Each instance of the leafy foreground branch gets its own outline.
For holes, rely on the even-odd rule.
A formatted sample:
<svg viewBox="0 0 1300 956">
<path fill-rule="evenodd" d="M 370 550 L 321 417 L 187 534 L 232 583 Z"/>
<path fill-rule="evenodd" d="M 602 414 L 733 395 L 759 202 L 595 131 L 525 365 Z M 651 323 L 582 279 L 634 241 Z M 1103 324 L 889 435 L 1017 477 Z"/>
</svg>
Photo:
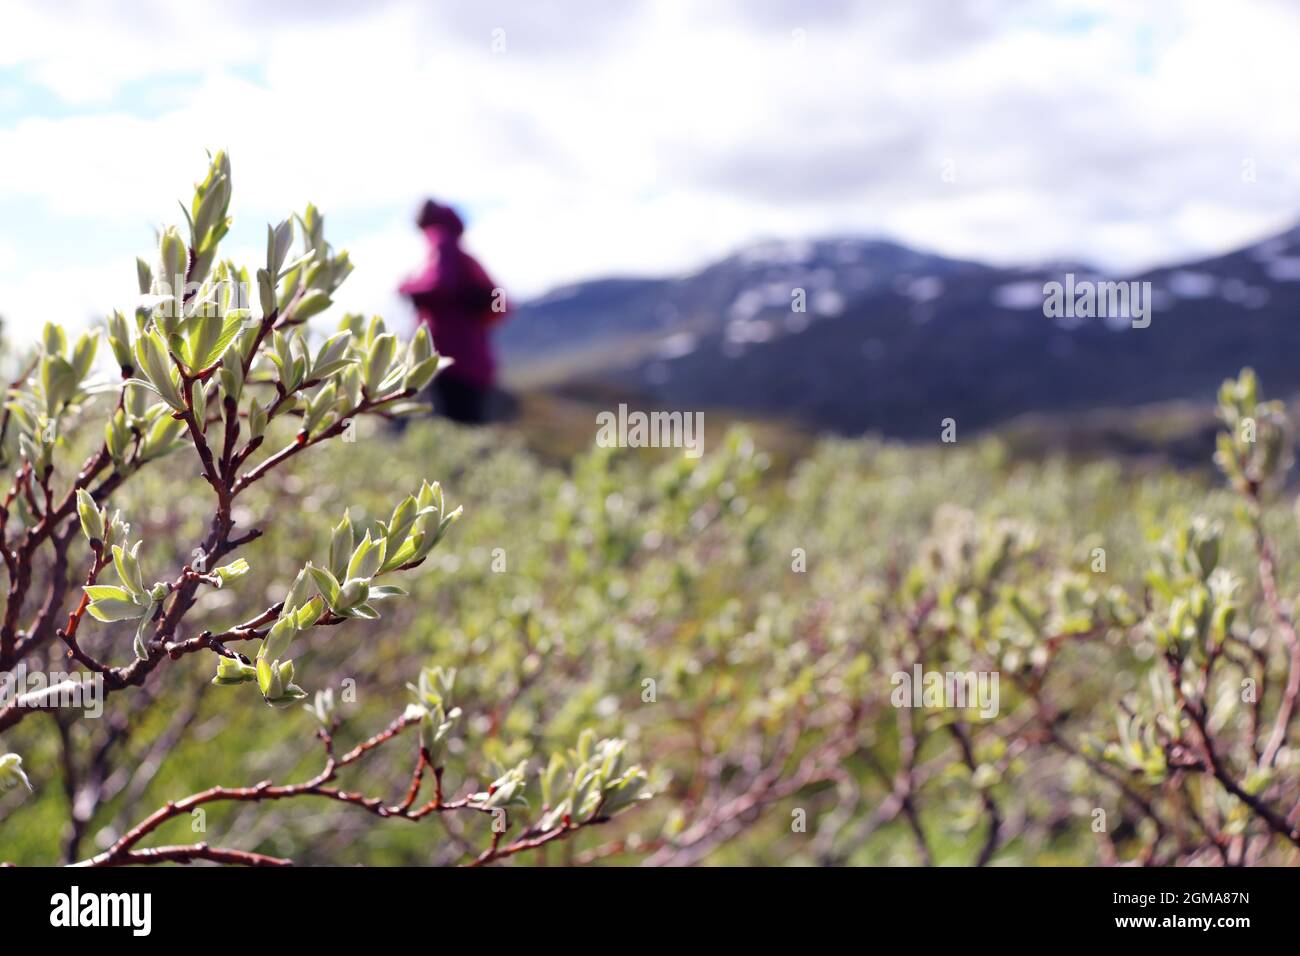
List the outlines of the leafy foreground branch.
<svg viewBox="0 0 1300 956">
<path fill-rule="evenodd" d="M 292 866 L 292 860 L 200 844 L 142 849 L 134 848 L 163 824 L 209 803 L 274 801 L 314 796 L 357 807 L 378 817 L 417 821 L 434 814 L 467 811 L 492 816 L 492 842 L 471 864 L 482 865 L 561 840 L 586 827 L 602 824 L 640 795 L 642 777 L 636 767 L 621 773 L 623 741 L 603 740 L 593 747 L 591 734 L 585 734 L 569 757 L 576 765 L 559 806 L 509 841 L 502 840 L 510 827 L 507 807 L 527 805 L 522 799 L 524 768 L 512 769 L 482 792 L 449 801 L 444 800 L 442 784 L 444 769 L 434 755 L 441 749 L 438 742 L 455 720 L 456 710 L 439 724 L 431 742 L 422 733 L 409 786 L 403 799 L 397 804 L 330 786 L 340 769 L 353 764 L 413 726 L 427 727 L 431 715 L 418 703 L 382 731 L 336 759 L 333 739 L 339 725 L 329 711 L 328 695 L 323 691 L 316 704 L 328 725 L 317 732 L 325 748 L 326 763 L 318 775 L 300 784 L 274 786 L 268 780 L 246 788 L 214 787 L 162 807 L 102 852 L 78 866 L 107 867 L 136 863 L 183 862 L 199 859 L 256 866 Z M 432 798 L 416 806 L 429 767 L 433 770 Z M 547 805 L 556 779 L 550 768 L 544 780 Z M 559 757 L 552 770 L 561 770 L 567 761 Z M 431 672 L 435 682 L 441 672 Z"/>
<path fill-rule="evenodd" d="M 352 440 L 360 415 L 399 416 L 419 407 L 411 401 L 446 365 L 422 327 L 406 346 L 378 319 L 344 316 L 337 332 L 314 344 L 306 322 L 325 311 L 353 265 L 324 240 L 323 219 L 314 207 L 267 230 L 266 263 L 253 274 L 217 254 L 230 225 L 231 168 L 225 153 L 218 153 L 187 210 L 188 242 L 175 226 L 162 232 L 156 263 L 136 262 L 141 300 L 131 319 L 115 311 L 104 328 L 70 342 L 61 327 L 47 325 L 36 357 L 9 390 L 0 432 L 3 465 L 17 469 L 0 506 L 0 549 L 8 582 L 0 641 L 0 672 L 40 662 L 54 640 L 88 673 L 9 700 L 0 708 L 0 733 L 39 713 L 53 714 L 67 749 L 69 731 L 60 710 L 92 680 L 108 695 L 143 686 L 165 663 L 198 653 L 214 654 L 217 686 L 254 685 L 267 705 L 283 709 L 307 698 L 291 650 L 296 638 L 316 628 L 379 620 L 381 604 L 407 596 L 391 577 L 420 567 L 462 512 L 447 508 L 440 485 L 426 481 L 393 507 L 390 518 L 355 525 L 348 511 L 333 529 L 328 557 L 299 568 L 283 599 L 235 627 L 194 630 L 189 620 L 205 592 L 236 587 L 254 569 L 238 552 L 265 532 L 260 525 L 237 530 L 236 503 L 261 479 L 315 446 L 337 439 Z M 538 820 L 507 842 L 508 810 L 526 807 L 527 761 L 483 775 L 497 778 L 485 791 L 444 803 L 441 751 L 461 712 L 449 704 L 455 672 L 435 669 L 422 672 L 413 703 L 387 729 L 335 759 L 332 693 L 319 693 L 314 708 L 328 760 L 319 775 L 301 784 L 212 789 L 164 806 L 87 863 L 97 865 L 205 860 L 263 865 L 284 860 L 205 844 L 148 848 L 140 844 L 168 820 L 204 804 L 221 801 L 255 802 L 317 796 L 408 821 L 460 809 L 492 814 L 494 837 L 476 861 L 484 863 L 531 849 L 603 821 L 644 795 L 645 774 L 637 767 L 623 768 L 623 742 L 583 735 L 570 755 L 555 755 L 541 776 L 542 810 Z M 167 455 L 191 451 L 213 498 L 208 531 L 179 570 L 156 580 L 145 571 L 141 540 L 111 500 L 130 478 Z M 406 801 L 396 806 L 331 786 L 337 773 L 412 728 L 419 727 L 420 743 Z M 81 640 L 86 617 L 131 634 L 132 659 L 119 663 L 91 652 Z M 0 756 L 0 789 L 32 783 L 18 754 Z M 73 474 L 67 466 L 79 435 L 102 429 L 103 443 Z M 96 361 L 101 337 L 108 341 L 117 374 L 102 374 Z M 294 421 L 292 439 L 269 451 L 274 429 Z M 431 769 L 435 796 L 417 808 L 421 784 Z M 88 551 L 78 572 L 77 528 Z M 289 259 L 296 232 L 302 235 L 302 254 Z M 257 645 L 251 657 L 234 648 L 245 641 Z"/>
</svg>

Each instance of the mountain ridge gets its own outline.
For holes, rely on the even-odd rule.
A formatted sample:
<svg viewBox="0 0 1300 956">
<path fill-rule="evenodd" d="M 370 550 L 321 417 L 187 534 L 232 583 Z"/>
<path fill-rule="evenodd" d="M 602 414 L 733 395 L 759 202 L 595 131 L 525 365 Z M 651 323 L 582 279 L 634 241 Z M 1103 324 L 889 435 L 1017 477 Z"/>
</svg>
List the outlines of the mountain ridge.
<svg viewBox="0 0 1300 956">
<path fill-rule="evenodd" d="M 871 431 L 903 437 L 936 433 L 943 417 L 980 430 L 1029 412 L 1060 413 L 1204 396 L 1243 365 L 1254 365 L 1274 389 L 1300 387 L 1300 367 L 1287 359 L 1300 345 L 1300 226 L 1228 253 L 1117 276 L 1076 261 L 1002 267 L 923 252 L 889 240 L 848 237 L 754 243 L 689 275 L 663 278 L 612 278 L 573 284 L 520 306 L 499 337 L 511 379 L 572 394 L 617 394 L 660 407 L 714 407 L 792 418 L 810 427 L 849 434 Z M 1054 320 L 1043 315 L 1043 284 L 1070 272 L 1081 280 L 1151 282 L 1152 327 L 1134 330 L 1124 316 L 1107 320 Z M 806 312 L 791 308 L 800 294 Z"/>
</svg>

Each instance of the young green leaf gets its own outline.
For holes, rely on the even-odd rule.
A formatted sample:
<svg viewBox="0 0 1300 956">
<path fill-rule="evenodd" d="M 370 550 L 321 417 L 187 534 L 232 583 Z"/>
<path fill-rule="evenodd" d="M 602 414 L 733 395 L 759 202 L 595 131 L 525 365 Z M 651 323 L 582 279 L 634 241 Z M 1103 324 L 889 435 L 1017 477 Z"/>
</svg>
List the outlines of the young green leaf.
<svg viewBox="0 0 1300 956">
<path fill-rule="evenodd" d="M 96 506 L 93 497 L 84 489 L 78 489 L 77 496 L 77 509 L 83 533 L 91 543 L 102 542 L 105 533 L 104 518 L 100 511 Z"/>
<path fill-rule="evenodd" d="M 370 580 L 383 564 L 388 540 L 383 537 L 373 541 L 368 531 L 361 543 L 354 552 L 350 561 L 345 575 L 347 579 Z"/>
<path fill-rule="evenodd" d="M 342 521 L 334 528 L 331 539 L 329 569 L 334 579 L 340 579 L 346 577 L 349 560 L 355 546 L 354 532 L 349 512 L 345 511 Z"/>
</svg>

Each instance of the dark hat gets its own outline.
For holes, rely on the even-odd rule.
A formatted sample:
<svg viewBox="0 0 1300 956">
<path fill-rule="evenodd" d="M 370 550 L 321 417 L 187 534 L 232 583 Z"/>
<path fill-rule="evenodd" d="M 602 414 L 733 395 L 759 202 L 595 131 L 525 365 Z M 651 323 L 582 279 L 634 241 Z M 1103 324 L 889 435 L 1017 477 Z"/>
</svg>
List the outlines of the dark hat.
<svg viewBox="0 0 1300 956">
<path fill-rule="evenodd" d="M 452 207 L 441 204 L 429 198 L 424 202 L 417 215 L 417 226 L 422 229 L 436 227 L 455 235 L 460 235 L 464 229 L 463 221 Z"/>
</svg>

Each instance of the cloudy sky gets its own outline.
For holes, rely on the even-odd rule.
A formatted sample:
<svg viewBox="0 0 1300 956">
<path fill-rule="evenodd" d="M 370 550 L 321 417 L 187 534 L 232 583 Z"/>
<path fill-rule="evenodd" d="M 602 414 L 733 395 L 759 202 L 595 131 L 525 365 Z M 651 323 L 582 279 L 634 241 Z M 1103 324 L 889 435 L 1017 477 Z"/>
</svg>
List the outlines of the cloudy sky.
<svg viewBox="0 0 1300 956">
<path fill-rule="evenodd" d="M 1268 0 L 893 2 L 605 2 L 601 0 L 402 2 L 91 3 L 0 0 L 0 312 L 18 335 L 49 318 L 78 322 L 133 300 L 135 254 L 150 254 L 154 227 L 181 218 L 176 202 L 203 172 L 205 148 L 227 148 L 234 163 L 236 225 L 228 251 L 250 264 L 260 261 L 265 225 L 312 201 L 324 210 L 330 239 L 351 252 L 358 268 L 340 295 L 343 305 L 362 311 L 401 312 L 391 287 L 421 254 L 409 220 L 418 198 L 429 193 L 460 204 L 470 225 L 468 244 L 517 298 L 586 276 L 683 272 L 755 239 L 851 233 L 888 236 L 926 249 L 1002 263 L 1062 257 L 1090 259 L 1115 272 L 1226 250 L 1300 221 L 1300 4 Z"/>
</svg>

